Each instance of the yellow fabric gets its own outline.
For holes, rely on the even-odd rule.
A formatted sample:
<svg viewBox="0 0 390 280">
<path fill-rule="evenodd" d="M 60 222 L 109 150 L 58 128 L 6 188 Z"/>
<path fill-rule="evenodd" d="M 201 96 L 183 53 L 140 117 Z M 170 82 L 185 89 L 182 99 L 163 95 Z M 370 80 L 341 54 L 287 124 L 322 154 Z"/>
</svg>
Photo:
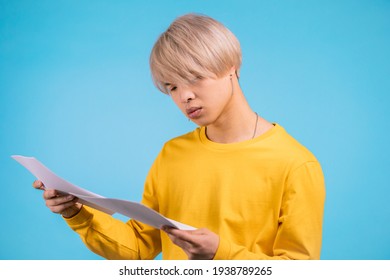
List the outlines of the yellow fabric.
<svg viewBox="0 0 390 280">
<path fill-rule="evenodd" d="M 164 146 L 154 163 L 146 180 L 142 203 L 154 209 L 167 217 L 198 228 L 206 227 L 220 236 L 220 243 L 214 259 L 319 259 L 321 246 L 323 213 L 325 194 L 324 179 L 320 165 L 314 156 L 294 139 L 277 123 L 272 129 L 257 138 L 239 143 L 227 144 L 214 143 L 207 139 L 204 128 L 198 128 L 192 132 L 169 141 Z M 187 259 L 185 253 L 170 241 L 165 233 L 144 224 L 131 220 L 127 224 L 91 208 L 84 207 L 80 213 L 66 222 L 76 231 L 91 250 L 108 259 L 152 259 L 162 250 L 164 259 Z"/>
</svg>

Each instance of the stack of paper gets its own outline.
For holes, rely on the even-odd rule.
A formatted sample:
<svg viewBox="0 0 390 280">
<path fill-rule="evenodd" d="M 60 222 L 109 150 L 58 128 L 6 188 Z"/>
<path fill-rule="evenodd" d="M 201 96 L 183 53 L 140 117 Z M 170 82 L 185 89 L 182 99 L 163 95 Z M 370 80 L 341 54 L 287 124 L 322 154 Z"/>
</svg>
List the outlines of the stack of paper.
<svg viewBox="0 0 390 280">
<path fill-rule="evenodd" d="M 169 226 L 180 229 L 187 230 L 194 230 L 195 228 L 167 218 L 152 209 L 145 206 L 139 203 L 123 200 L 104 197 L 74 185 L 56 175 L 39 161 L 32 157 L 27 157 L 15 155 L 11 157 L 13 158 L 31 172 L 38 180 L 42 181 L 46 189 L 55 189 L 66 194 L 70 194 L 79 198 L 79 201 L 84 204 L 109 214 L 119 213 L 126 216 L 147 224 L 159 229 L 163 226 Z"/>
</svg>

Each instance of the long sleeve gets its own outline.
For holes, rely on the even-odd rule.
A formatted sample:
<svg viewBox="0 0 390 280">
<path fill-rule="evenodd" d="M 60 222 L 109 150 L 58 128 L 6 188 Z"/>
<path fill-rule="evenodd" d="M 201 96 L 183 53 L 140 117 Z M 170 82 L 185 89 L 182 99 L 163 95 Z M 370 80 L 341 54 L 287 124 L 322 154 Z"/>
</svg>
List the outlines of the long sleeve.
<svg viewBox="0 0 390 280">
<path fill-rule="evenodd" d="M 79 234 L 82 240 L 90 250 L 107 259 L 153 259 L 161 250 L 159 231 L 141 223 L 131 220 L 126 223 L 114 218 L 111 216 L 84 205 L 80 212 L 75 216 L 69 219 L 65 219 L 68 224 L 73 230 Z"/>
<path fill-rule="evenodd" d="M 84 205 L 80 212 L 75 216 L 69 219 L 65 219 L 68 224 L 74 231 L 78 233 L 81 239 L 90 250 L 107 259 L 131 259 L 135 260 L 144 259 L 154 259 L 161 251 L 161 241 L 160 230 L 154 228 L 143 223 L 133 220 L 129 220 L 128 222 L 124 222 L 104 213 Z M 144 193 L 142 201 L 143 204 L 157 211 L 158 211 L 158 204 L 157 199 L 152 190 L 156 180 L 155 176 L 156 168 L 154 164 L 150 170 L 146 180 Z"/>
</svg>

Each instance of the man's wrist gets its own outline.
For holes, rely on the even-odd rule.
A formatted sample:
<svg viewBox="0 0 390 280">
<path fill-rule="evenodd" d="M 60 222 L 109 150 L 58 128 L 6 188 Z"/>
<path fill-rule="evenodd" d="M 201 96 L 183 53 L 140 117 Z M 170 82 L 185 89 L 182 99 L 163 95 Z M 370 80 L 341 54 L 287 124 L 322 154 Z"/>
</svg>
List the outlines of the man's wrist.
<svg viewBox="0 0 390 280">
<path fill-rule="evenodd" d="M 77 203 L 75 205 L 67 209 L 67 211 L 65 211 L 62 213 L 61 214 L 63 218 L 68 219 L 72 218 L 78 214 L 83 206 L 83 204 Z"/>
</svg>

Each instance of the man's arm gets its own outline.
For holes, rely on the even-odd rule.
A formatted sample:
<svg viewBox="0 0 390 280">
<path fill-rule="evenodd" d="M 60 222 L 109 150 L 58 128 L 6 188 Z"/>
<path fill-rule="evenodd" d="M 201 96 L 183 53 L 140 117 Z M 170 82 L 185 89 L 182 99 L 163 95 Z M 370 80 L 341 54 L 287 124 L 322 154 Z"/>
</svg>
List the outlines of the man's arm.
<svg viewBox="0 0 390 280">
<path fill-rule="evenodd" d="M 107 214 L 81 204 L 77 202 L 77 197 L 70 195 L 65 195 L 53 189 L 46 190 L 42 182 L 34 181 L 33 187 L 44 191 L 43 196 L 47 207 L 54 213 L 61 214 L 69 226 L 77 233 L 88 248 L 95 253 L 107 259 L 153 259 L 161 250 L 160 231 L 144 224 L 131 220 L 125 223 Z"/>
</svg>

